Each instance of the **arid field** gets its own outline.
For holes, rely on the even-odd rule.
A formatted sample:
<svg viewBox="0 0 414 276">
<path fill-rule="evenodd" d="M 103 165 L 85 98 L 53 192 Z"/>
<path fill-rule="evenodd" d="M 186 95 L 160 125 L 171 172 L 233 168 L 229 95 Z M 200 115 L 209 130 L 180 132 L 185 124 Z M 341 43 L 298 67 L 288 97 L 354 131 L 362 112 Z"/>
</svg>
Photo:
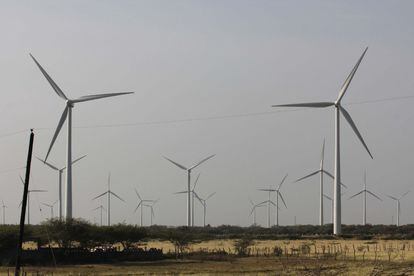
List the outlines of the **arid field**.
<svg viewBox="0 0 414 276">
<path fill-rule="evenodd" d="M 250 246 L 248 250 L 249 257 L 236 257 L 234 249 L 234 240 L 213 240 L 190 245 L 186 250 L 187 256 L 183 259 L 170 259 L 152 262 L 131 262 L 115 264 L 106 264 L 46 267 L 26 267 L 25 271 L 30 275 L 145 275 L 149 274 L 158 275 L 180 275 L 191 274 L 214 275 L 232 274 L 241 275 L 353 275 L 414 275 L 414 241 L 408 240 L 371 240 L 367 241 L 361 240 L 268 240 L 254 241 L 254 245 Z M 164 253 L 174 252 L 174 246 L 170 242 L 162 241 L 151 241 L 138 246 L 163 248 Z M 7 275 L 7 271 L 12 272 L 12 268 L 2 267 L 0 271 L 3 275 Z M 211 253 L 225 251 L 231 254 L 204 254 L 207 252 Z M 279 256 L 274 252 L 279 252 Z"/>
</svg>

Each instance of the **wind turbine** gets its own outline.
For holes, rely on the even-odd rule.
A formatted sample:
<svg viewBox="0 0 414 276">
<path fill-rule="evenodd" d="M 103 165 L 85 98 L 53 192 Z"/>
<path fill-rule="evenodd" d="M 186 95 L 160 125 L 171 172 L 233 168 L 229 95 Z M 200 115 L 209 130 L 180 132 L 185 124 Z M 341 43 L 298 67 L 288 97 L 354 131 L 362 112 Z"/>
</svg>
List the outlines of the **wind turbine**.
<svg viewBox="0 0 414 276">
<path fill-rule="evenodd" d="M 407 195 L 410 191 L 407 191 L 407 192 L 403 194 L 403 195 L 398 198 L 393 196 L 388 195 L 388 197 L 397 202 L 397 227 L 400 226 L 400 211 L 401 213 L 400 206 L 400 200 Z"/>
<path fill-rule="evenodd" d="M 323 179 L 324 181 L 323 176 L 324 174 L 333 179 L 334 179 L 333 175 L 324 169 L 324 157 L 325 143 L 325 139 L 323 142 L 321 157 L 320 166 L 319 170 L 318 170 L 314 172 L 296 180 L 295 183 L 303 180 L 313 176 L 319 174 L 320 178 L 320 195 L 319 202 L 320 200 L 319 220 L 319 225 L 323 225 L 324 224 L 323 205 Z M 346 187 L 345 185 L 341 183 L 342 186 Z"/>
<path fill-rule="evenodd" d="M 363 190 L 362 190 L 356 194 L 350 197 L 349 199 L 351 199 L 361 194 L 363 194 L 363 224 L 365 227 L 366 223 L 366 221 L 367 215 L 366 217 L 367 203 L 367 193 L 379 200 L 382 201 L 382 199 L 370 191 L 366 189 L 366 172 L 364 172 L 364 183 Z"/>
<path fill-rule="evenodd" d="M 277 188 L 273 189 L 269 188 L 270 189 L 258 189 L 261 191 L 265 191 L 269 192 L 269 198 L 268 200 L 261 203 L 259 204 L 268 203 L 268 226 L 270 229 L 270 204 L 272 204 L 276 206 L 276 226 L 279 226 L 279 196 L 285 206 L 287 209 L 287 206 L 280 191 L 281 187 L 288 175 L 289 174 L 286 174 L 280 183 Z M 272 201 L 270 200 L 270 196 L 271 192 L 275 192 L 276 194 L 276 204 Z"/>
<path fill-rule="evenodd" d="M 206 225 L 206 214 L 207 204 L 207 200 L 214 196 L 217 193 L 215 192 L 212 193 L 204 199 L 200 198 L 195 192 L 195 195 L 202 204 L 203 206 L 203 227 L 207 226 Z"/>
<path fill-rule="evenodd" d="M 63 173 L 66 168 L 66 166 L 65 166 L 61 168 L 60 169 L 53 165 L 38 157 L 36 157 L 37 159 L 52 169 L 58 172 L 58 180 L 59 178 L 58 187 L 58 199 L 59 205 L 58 203 L 59 211 L 59 219 L 62 219 L 63 215 L 62 196 L 62 177 Z M 87 156 L 85 155 L 77 159 L 72 162 L 72 165 L 76 163 L 78 161 Z"/>
<path fill-rule="evenodd" d="M 105 195 L 107 195 L 107 209 L 108 207 L 107 214 L 107 225 L 110 226 L 110 210 L 111 212 L 110 203 L 111 195 L 115 196 L 117 198 L 123 202 L 125 202 L 122 198 L 113 192 L 111 191 L 110 186 L 110 178 L 111 176 L 109 172 L 108 179 L 108 190 L 101 194 L 93 198 L 92 200 L 94 200 L 101 197 Z"/>
<path fill-rule="evenodd" d="M 2 202 L 2 209 L 3 221 L 3 225 L 5 225 L 5 217 L 6 215 L 5 210 L 7 207 L 4 203 L 3 199 Z"/>
<path fill-rule="evenodd" d="M 91 210 L 94 211 L 99 209 L 100 211 L 100 226 L 104 225 L 103 224 L 103 210 L 106 211 L 106 209 L 101 205 L 97 207 Z"/>
<path fill-rule="evenodd" d="M 155 201 L 151 204 L 147 204 L 143 203 L 142 206 L 144 206 L 150 208 L 150 226 L 154 225 L 153 224 L 153 219 L 155 216 L 154 210 L 153 209 L 154 205 L 159 201 L 157 200 Z"/>
<path fill-rule="evenodd" d="M 200 173 L 198 174 L 192 189 L 191 190 L 191 200 L 192 204 L 191 213 L 192 220 L 191 221 L 191 226 L 194 226 L 195 216 L 195 198 L 196 194 L 195 189 L 199 179 L 200 175 Z M 177 192 L 174 194 L 187 194 L 187 191 L 182 191 L 181 192 Z"/>
<path fill-rule="evenodd" d="M 250 199 L 249 201 L 252 207 L 249 217 L 250 216 L 253 214 L 253 225 L 255 226 L 257 225 L 256 220 L 256 208 L 260 207 L 264 207 L 264 205 L 256 204 Z"/>
<path fill-rule="evenodd" d="M 349 113 L 341 104 L 341 101 L 347 90 L 362 60 L 368 49 L 367 47 L 346 79 L 341 88 L 338 97 L 335 102 L 322 102 L 300 103 L 295 104 L 273 105 L 273 107 L 302 107 L 319 108 L 334 107 L 335 115 L 335 159 L 334 182 L 334 204 L 335 210 L 334 214 L 333 233 L 337 235 L 341 234 L 341 195 L 340 154 L 340 112 L 342 114 L 351 127 L 372 159 L 373 157 Z"/>
<path fill-rule="evenodd" d="M 155 202 L 154 200 L 144 199 L 142 199 L 140 195 L 136 189 L 135 188 L 135 192 L 139 200 L 139 202 L 137 206 L 134 211 L 135 212 L 137 211 L 140 206 L 141 206 L 140 219 L 140 225 L 142 228 L 143 224 L 143 209 L 144 203 L 149 202 Z"/>
<path fill-rule="evenodd" d="M 32 193 L 43 192 L 47 192 L 47 190 L 40 190 L 34 189 L 36 190 L 28 190 L 27 197 L 27 223 L 30 224 L 30 194 Z M 20 176 L 19 175 L 22 184 L 24 185 L 24 181 L 22 177 Z M 22 202 L 21 202 L 19 206 L 21 206 Z"/>
<path fill-rule="evenodd" d="M 66 165 L 67 169 L 66 180 L 66 212 L 65 216 L 67 220 L 72 218 L 72 110 L 75 104 L 82 102 L 95 100 L 103 98 L 111 97 L 129 94 L 131 94 L 134 92 L 111 93 L 91 95 L 88 95 L 73 99 L 68 98 L 54 81 L 43 68 L 34 57 L 30 54 L 31 57 L 58 96 L 66 101 L 66 106 L 60 118 L 59 122 L 44 160 L 46 161 L 58 135 L 66 119 L 68 120 L 67 127 L 67 161 Z"/>
<path fill-rule="evenodd" d="M 56 201 L 51 204 L 43 203 L 44 202 L 40 203 L 45 206 L 50 208 L 51 214 L 50 220 L 51 219 L 54 217 L 54 213 L 53 211 L 54 205 L 59 201 Z"/>
<path fill-rule="evenodd" d="M 191 182 L 191 171 L 203 163 L 215 156 L 215 154 L 214 154 L 189 167 L 188 168 L 164 156 L 164 158 L 183 170 L 187 171 L 188 178 L 187 193 L 187 225 L 189 228 L 192 224 L 191 217 L 191 186 L 190 188 Z"/>
</svg>

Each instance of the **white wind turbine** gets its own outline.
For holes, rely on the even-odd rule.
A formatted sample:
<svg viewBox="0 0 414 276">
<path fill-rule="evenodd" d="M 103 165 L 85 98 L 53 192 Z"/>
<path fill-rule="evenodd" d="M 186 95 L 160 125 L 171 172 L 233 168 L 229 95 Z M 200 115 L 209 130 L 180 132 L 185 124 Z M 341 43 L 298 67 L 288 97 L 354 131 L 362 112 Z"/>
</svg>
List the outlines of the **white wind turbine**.
<svg viewBox="0 0 414 276">
<path fill-rule="evenodd" d="M 215 192 L 212 193 L 204 199 L 203 199 L 200 197 L 195 193 L 195 195 L 199 201 L 200 201 L 203 206 L 203 227 L 207 226 L 206 225 L 206 218 L 207 204 L 207 200 L 214 196 L 217 193 Z"/>
<path fill-rule="evenodd" d="M 103 211 L 108 211 L 101 205 L 97 207 L 91 210 L 94 211 L 99 209 L 100 211 L 100 226 L 104 225 L 103 224 Z"/>
<path fill-rule="evenodd" d="M 142 228 L 143 224 L 143 207 L 145 206 L 144 203 L 151 202 L 155 202 L 154 200 L 144 199 L 142 199 L 142 198 L 138 192 L 137 189 L 134 189 L 137 196 L 139 200 L 139 202 L 136 208 L 135 207 L 134 214 L 137 211 L 139 207 L 141 207 L 140 218 L 140 225 Z"/>
<path fill-rule="evenodd" d="M 400 211 L 401 213 L 400 204 L 400 200 L 407 195 L 410 191 L 407 191 L 407 192 L 403 194 L 403 195 L 398 198 L 393 196 L 388 195 L 388 197 L 397 202 L 397 226 L 400 226 Z"/>
<path fill-rule="evenodd" d="M 191 213 L 191 226 L 194 226 L 195 216 L 195 198 L 196 194 L 195 189 L 199 179 L 200 175 L 200 173 L 199 172 L 195 181 L 192 189 L 191 190 L 191 206 L 192 204 Z M 177 192 L 174 194 L 186 194 L 189 192 L 185 191 L 180 191 L 182 192 Z"/>
<path fill-rule="evenodd" d="M 164 156 L 164 158 L 183 170 L 187 171 L 188 180 L 187 185 L 187 226 L 191 226 L 192 225 L 191 216 L 191 186 L 190 188 L 191 182 L 191 171 L 206 161 L 210 159 L 216 155 L 214 154 L 204 159 L 192 166 L 188 167 L 188 168 Z"/>
<path fill-rule="evenodd" d="M 320 195 L 319 202 L 320 200 L 319 220 L 319 225 L 323 225 L 324 224 L 323 205 L 323 188 L 324 180 L 323 176 L 324 174 L 333 179 L 334 179 L 333 175 L 324 169 L 324 157 L 325 143 L 325 139 L 323 142 L 321 157 L 320 166 L 319 170 L 316 171 L 303 177 L 296 180 L 295 182 L 299 182 L 303 180 L 313 176 L 319 174 L 320 179 L 320 183 L 319 187 L 320 191 Z M 341 183 L 342 186 L 346 187 L 345 185 Z"/>
<path fill-rule="evenodd" d="M 50 208 L 51 214 L 50 218 L 51 220 L 54 216 L 54 211 L 53 213 L 54 207 L 54 205 L 58 202 L 57 200 L 51 204 L 43 203 L 44 202 L 40 203 L 45 206 Z"/>
<path fill-rule="evenodd" d="M 367 212 L 367 193 L 379 200 L 382 201 L 382 199 L 370 191 L 366 189 L 366 172 L 364 172 L 364 183 L 363 190 L 362 190 L 356 194 L 350 197 L 349 199 L 351 199 L 361 194 L 363 194 L 363 225 L 366 225 L 367 217 L 366 210 Z"/>
<path fill-rule="evenodd" d="M 335 153 L 334 186 L 334 204 L 335 210 L 334 214 L 333 233 L 337 235 L 341 234 L 341 193 L 340 154 L 340 112 L 342 114 L 353 130 L 367 151 L 371 158 L 373 158 L 367 146 L 349 113 L 341 104 L 341 101 L 347 90 L 363 58 L 366 53 L 368 48 L 366 48 L 354 67 L 346 79 L 340 90 L 339 95 L 335 102 L 321 102 L 299 103 L 295 104 L 273 105 L 273 107 L 302 107 L 319 108 L 334 107 L 335 115 Z"/>
<path fill-rule="evenodd" d="M 2 199 L 2 212 L 3 218 L 2 222 L 3 220 L 3 225 L 5 225 L 6 217 L 6 213 L 5 211 L 7 207 Z"/>
<path fill-rule="evenodd" d="M 37 159 L 52 169 L 58 172 L 58 199 L 59 205 L 58 203 L 59 213 L 59 219 L 62 219 L 63 215 L 63 211 L 62 192 L 62 177 L 63 173 L 66 168 L 66 166 L 65 166 L 61 168 L 60 169 L 46 161 L 38 157 L 36 157 Z M 72 165 L 76 163 L 78 161 L 87 156 L 85 155 L 81 157 L 76 159 L 72 162 Z"/>
<path fill-rule="evenodd" d="M 159 201 L 157 200 L 155 201 L 151 204 L 147 204 L 143 203 L 142 206 L 148 207 L 150 210 L 150 226 L 154 225 L 153 224 L 153 218 L 155 217 L 154 208 L 153 210 L 154 205 Z"/>
<path fill-rule="evenodd" d="M 43 192 L 47 192 L 47 190 L 40 190 L 36 189 L 34 190 L 28 190 L 27 197 L 27 223 L 30 224 L 30 194 L 33 193 Z M 22 184 L 25 185 L 25 183 L 22 177 L 20 176 L 19 175 Z M 23 205 L 22 204 L 22 202 L 21 202 L 19 206 Z"/>
<path fill-rule="evenodd" d="M 111 191 L 110 186 L 110 178 L 111 176 L 109 172 L 108 179 L 108 190 L 101 194 L 97 196 L 92 199 L 93 200 L 97 199 L 105 195 L 107 195 L 107 225 L 110 226 L 110 219 L 111 207 L 110 203 L 111 195 L 115 196 L 117 198 L 123 202 L 125 202 L 122 198 L 113 192 Z"/>
<path fill-rule="evenodd" d="M 269 188 L 270 189 L 258 189 L 261 191 L 265 191 L 269 192 L 269 198 L 268 200 L 258 204 L 261 204 L 268 203 L 268 226 L 270 229 L 270 204 L 273 204 L 276 208 L 276 226 L 279 226 L 279 196 L 285 206 L 287 209 L 287 206 L 280 191 L 281 187 L 288 175 L 289 174 L 286 174 L 280 183 L 277 188 L 273 189 Z M 273 192 L 277 193 L 276 194 L 276 204 L 272 201 L 270 199 L 270 194 Z"/>
<path fill-rule="evenodd" d="M 250 199 L 249 201 L 252 207 L 251 211 L 249 216 L 252 216 L 253 213 L 253 226 L 256 226 L 257 225 L 256 220 L 256 209 L 260 207 L 265 207 L 265 205 L 256 204 Z"/>
<path fill-rule="evenodd" d="M 72 110 L 75 104 L 82 102 L 95 100 L 103 98 L 111 97 L 129 94 L 131 94 L 134 92 L 110 93 L 103 94 L 89 95 L 84 96 L 74 99 L 69 99 L 54 81 L 42 67 L 34 57 L 30 53 L 30 55 L 44 76 L 52 87 L 56 94 L 66 102 L 66 106 L 61 116 L 57 127 L 52 139 L 48 150 L 46 156 L 44 160 L 46 161 L 58 135 L 64 123 L 67 118 L 67 161 L 66 165 L 67 169 L 66 178 L 66 202 L 65 200 L 66 207 L 66 211 L 65 215 L 66 219 L 72 219 Z"/>
</svg>

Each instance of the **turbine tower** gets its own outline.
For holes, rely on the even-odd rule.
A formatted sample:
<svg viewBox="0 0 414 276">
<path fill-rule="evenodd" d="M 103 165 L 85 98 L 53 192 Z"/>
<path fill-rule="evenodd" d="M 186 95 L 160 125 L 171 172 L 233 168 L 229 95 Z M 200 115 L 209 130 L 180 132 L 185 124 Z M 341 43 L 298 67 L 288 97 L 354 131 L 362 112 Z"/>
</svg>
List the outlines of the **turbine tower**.
<svg viewBox="0 0 414 276">
<path fill-rule="evenodd" d="M 324 218 L 323 209 L 324 209 L 323 204 L 323 191 L 324 177 L 323 179 L 324 174 L 333 179 L 334 179 L 333 175 L 324 169 L 324 157 L 325 143 L 325 139 L 323 142 L 321 157 L 320 166 L 319 170 L 318 170 L 314 172 L 296 180 L 295 183 L 303 180 L 313 176 L 319 174 L 320 180 L 320 195 L 319 202 L 320 200 L 319 220 L 319 225 L 323 226 L 324 222 Z M 341 183 L 342 186 L 346 187 L 345 185 Z"/>
<path fill-rule="evenodd" d="M 108 190 L 101 194 L 97 196 L 92 199 L 93 200 L 97 199 L 105 195 L 107 195 L 107 225 L 110 226 L 110 215 L 111 207 L 110 203 L 111 195 L 115 196 L 117 198 L 123 202 L 125 202 L 122 198 L 113 192 L 111 191 L 110 186 L 110 178 L 111 176 L 109 172 L 108 179 Z"/>
<path fill-rule="evenodd" d="M 106 211 L 106 209 L 101 205 L 97 207 L 91 210 L 94 211 L 99 209 L 100 211 L 100 226 L 104 225 L 103 224 L 103 210 Z"/>
<path fill-rule="evenodd" d="M 341 87 L 338 97 L 335 102 L 319 102 L 301 103 L 293 104 L 273 105 L 273 107 L 302 107 L 319 108 L 334 107 L 335 121 L 335 153 L 334 186 L 334 204 L 335 210 L 334 215 L 333 232 L 336 236 L 342 234 L 341 225 L 341 184 L 340 147 L 340 113 L 342 114 L 351 127 L 372 159 L 373 157 L 349 113 L 341 104 L 341 101 L 345 94 L 361 62 L 368 49 L 366 48 Z"/>
<path fill-rule="evenodd" d="M 188 168 L 164 156 L 164 158 L 183 170 L 187 171 L 187 176 L 188 180 L 187 185 L 187 225 L 189 228 L 192 224 L 191 217 L 191 186 L 190 188 L 191 182 L 191 171 L 203 163 L 212 158 L 216 155 L 214 154 L 189 167 Z"/>
<path fill-rule="evenodd" d="M 6 218 L 5 220 L 6 214 L 5 210 L 7 207 L 2 199 L 2 212 L 3 218 L 2 222 L 3 220 L 3 225 L 5 225 L 5 224 Z"/>
<path fill-rule="evenodd" d="M 356 194 L 350 197 L 349 199 L 351 199 L 361 194 L 363 194 L 363 223 L 364 227 L 366 225 L 367 217 L 366 213 L 367 209 L 367 193 L 379 200 L 382 201 L 382 199 L 370 191 L 366 189 L 366 172 L 364 172 L 364 183 L 363 190 L 362 190 Z"/>
<path fill-rule="evenodd" d="M 62 177 L 63 173 L 66 168 L 66 166 L 65 166 L 61 168 L 60 169 L 53 165 L 38 157 L 36 157 L 37 159 L 52 169 L 58 172 L 58 199 L 59 205 L 58 203 L 59 211 L 59 219 L 61 220 L 63 216 L 63 211 L 62 192 Z M 85 155 L 81 157 L 77 159 L 75 159 L 72 163 L 72 165 L 76 163 L 78 161 L 87 156 Z"/>
<path fill-rule="evenodd" d="M 72 219 L 72 110 L 75 104 L 82 102 L 90 101 L 99 99 L 104 98 L 130 94 L 134 92 L 110 93 L 103 94 L 89 95 L 84 96 L 74 99 L 69 99 L 33 56 L 30 54 L 31 57 L 58 96 L 66 102 L 66 106 L 62 114 L 55 132 L 52 139 L 44 161 L 47 161 L 48 157 L 56 139 L 64 123 L 67 119 L 67 161 L 66 165 L 67 169 L 66 178 L 66 202 L 65 200 L 66 207 L 66 211 L 65 215 L 66 219 Z"/>
<path fill-rule="evenodd" d="M 50 208 L 51 214 L 50 218 L 51 220 L 54 216 L 54 211 L 53 213 L 54 205 L 58 202 L 57 200 L 51 204 L 43 203 L 44 202 L 40 203 L 45 206 Z"/>
<path fill-rule="evenodd" d="M 143 224 L 143 206 L 145 206 L 144 203 L 149 202 L 155 202 L 154 200 L 144 199 L 142 199 L 136 188 L 135 191 L 135 192 L 139 200 L 139 202 L 137 206 L 134 211 L 134 213 L 139 209 L 137 208 L 141 207 L 140 218 L 140 225 L 142 228 Z"/>
<path fill-rule="evenodd" d="M 259 204 L 268 203 L 268 226 L 270 229 L 270 204 L 272 204 L 276 206 L 276 226 L 279 226 L 279 196 L 285 206 L 287 209 L 287 206 L 280 191 L 281 187 L 288 175 L 289 174 L 286 174 L 280 183 L 277 188 L 273 189 L 269 188 L 270 189 L 258 189 L 261 191 L 265 191 L 269 192 L 269 198 L 268 200 L 261 203 Z M 270 199 L 270 194 L 273 192 L 277 193 L 276 194 L 276 204 L 272 201 Z"/>
<path fill-rule="evenodd" d="M 407 195 L 410 191 L 407 191 L 407 192 L 403 194 L 403 195 L 398 198 L 393 196 L 388 195 L 388 197 L 397 202 L 397 227 L 400 226 L 400 211 L 401 213 L 400 204 L 400 200 Z"/>
<path fill-rule="evenodd" d="M 195 198 L 196 194 L 195 189 L 199 179 L 200 175 L 200 173 L 199 173 L 195 181 L 192 189 L 191 190 L 191 206 L 192 204 L 191 213 L 191 224 L 192 228 L 194 226 L 195 216 Z M 180 191 L 173 194 L 186 194 L 189 192 L 185 191 Z"/>
<path fill-rule="evenodd" d="M 40 190 L 34 189 L 36 190 L 28 190 L 27 197 L 27 222 L 30 226 L 30 194 L 33 193 L 43 192 L 47 192 L 47 190 Z M 19 176 L 22 184 L 24 185 L 25 182 L 21 176 Z M 22 202 L 20 202 L 19 207 L 22 205 Z"/>
<path fill-rule="evenodd" d="M 207 226 L 206 225 L 206 218 L 207 204 L 207 200 L 214 196 L 217 193 L 215 192 L 212 193 L 204 199 L 200 198 L 195 192 L 195 195 L 199 201 L 200 201 L 203 206 L 203 227 Z"/>
<path fill-rule="evenodd" d="M 264 207 L 264 205 L 256 204 L 251 200 L 249 200 L 250 203 L 252 207 L 251 211 L 249 216 L 252 216 L 253 213 L 253 226 L 256 226 L 257 225 L 256 220 L 256 209 L 259 207 Z"/>
</svg>

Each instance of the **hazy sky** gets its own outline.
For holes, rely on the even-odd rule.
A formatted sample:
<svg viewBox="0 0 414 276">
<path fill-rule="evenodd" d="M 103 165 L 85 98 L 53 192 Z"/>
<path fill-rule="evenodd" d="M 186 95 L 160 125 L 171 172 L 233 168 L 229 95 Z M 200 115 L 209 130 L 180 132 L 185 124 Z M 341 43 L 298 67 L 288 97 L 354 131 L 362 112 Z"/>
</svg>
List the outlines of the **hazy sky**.
<svg viewBox="0 0 414 276">
<path fill-rule="evenodd" d="M 146 198 L 161 198 L 155 209 L 155 224 L 184 225 L 186 205 L 185 196 L 172 194 L 186 188 L 186 174 L 161 157 L 165 155 L 185 165 L 190 165 L 211 154 L 218 155 L 194 171 L 194 177 L 201 172 L 198 188 L 200 196 L 218 192 L 209 202 L 207 222 L 214 225 L 225 224 L 247 225 L 251 223 L 249 197 L 257 202 L 266 200 L 267 195 L 256 190 L 277 184 L 287 172 L 289 176 L 281 191 L 289 208 L 280 211 L 280 224 L 292 224 L 295 216 L 300 224 L 316 224 L 318 220 L 318 177 L 299 183 L 292 183 L 295 179 L 318 169 L 322 140 L 326 138 L 326 168 L 333 172 L 333 109 L 294 111 L 255 116 L 154 124 L 137 124 L 275 111 L 270 105 L 294 102 L 335 100 L 341 85 L 365 47 L 370 47 L 344 99 L 343 104 L 413 95 L 414 34 L 413 1 L 157 1 L 1 1 L 0 18 L 1 49 L 0 54 L 1 93 L 0 146 L 0 196 L 8 206 L 7 222 L 16 222 L 22 187 L 17 176 L 24 171 L 7 171 L 25 165 L 29 132 L 8 136 L 3 135 L 34 127 L 36 133 L 34 154 L 44 157 L 64 106 L 30 58 L 29 53 L 34 55 L 69 97 L 108 92 L 135 91 L 135 95 L 78 104 L 73 111 L 73 157 L 89 155 L 74 167 L 73 180 L 74 216 L 98 221 L 99 214 L 90 210 L 106 201 L 90 201 L 93 197 L 105 191 L 108 171 L 112 173 L 112 189 L 127 201 L 112 200 L 112 222 L 138 223 L 138 216 L 133 211 L 137 203 L 134 187 Z M 342 119 L 342 180 L 348 186 L 343 203 L 343 224 L 361 223 L 362 198 L 346 199 L 362 188 L 363 172 L 367 170 L 368 188 L 380 195 L 385 201 L 368 200 L 368 223 L 390 223 L 397 207 L 385 194 L 399 195 L 412 188 L 414 99 L 347 106 L 374 156 L 372 161 L 349 126 Z M 31 187 L 47 189 L 49 193 L 32 195 L 32 223 L 48 218 L 49 210 L 39 211 L 40 203 L 57 200 L 57 174 L 34 159 Z M 59 167 L 65 165 L 66 128 L 64 127 L 48 160 Z M 413 223 L 413 191 L 402 203 L 401 223 Z M 265 225 L 265 208 L 258 211 L 258 222 Z M 116 124 L 136 124 L 132 126 L 102 128 L 90 127 Z M 202 223 L 202 207 L 197 204 L 197 225 Z M 330 202 L 325 202 L 326 220 L 330 221 Z M 332 182 L 327 179 L 325 189 L 332 196 Z M 143 222 L 149 223 L 149 211 Z"/>
</svg>

